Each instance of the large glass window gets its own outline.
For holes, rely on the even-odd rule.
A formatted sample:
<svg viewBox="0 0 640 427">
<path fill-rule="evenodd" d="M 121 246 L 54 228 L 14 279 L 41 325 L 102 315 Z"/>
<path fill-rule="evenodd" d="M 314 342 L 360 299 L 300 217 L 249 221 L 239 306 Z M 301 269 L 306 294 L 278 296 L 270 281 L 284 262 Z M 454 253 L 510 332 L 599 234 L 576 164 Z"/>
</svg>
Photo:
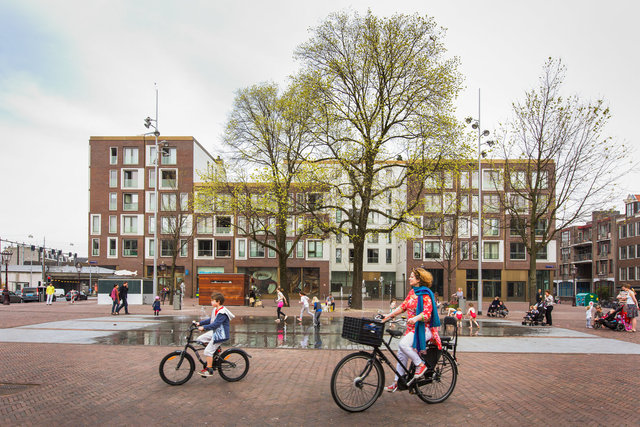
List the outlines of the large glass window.
<svg viewBox="0 0 640 427">
<path fill-rule="evenodd" d="M 424 248 L 425 258 L 430 259 L 436 259 L 440 258 L 441 254 L 441 243 L 438 241 L 425 241 L 424 244 Z"/>
<path fill-rule="evenodd" d="M 163 189 L 173 189 L 177 188 L 177 171 L 174 169 L 162 169 L 160 175 L 160 187 Z"/>
<path fill-rule="evenodd" d="M 123 216 L 123 233 L 137 233 L 138 231 L 138 220 L 137 216 Z"/>
<path fill-rule="evenodd" d="M 123 210 L 126 211 L 137 211 L 138 209 L 138 194 L 132 193 L 124 193 L 123 196 Z"/>
<path fill-rule="evenodd" d="M 123 170 L 123 173 L 124 179 L 122 187 L 125 188 L 138 188 L 138 170 Z"/>
<path fill-rule="evenodd" d="M 242 239 L 237 241 L 238 245 L 238 257 L 241 258 L 245 258 L 246 256 L 246 240 Z"/>
<path fill-rule="evenodd" d="M 213 240 L 211 239 L 198 239 L 197 254 L 198 257 L 212 257 L 213 255 Z"/>
<path fill-rule="evenodd" d="M 117 255 L 117 238 L 109 238 L 108 241 L 108 256 L 111 257 L 116 257 Z"/>
<path fill-rule="evenodd" d="M 510 245 L 510 259 L 513 260 L 525 260 L 526 258 L 526 251 L 525 244 L 521 242 L 511 242 Z"/>
<path fill-rule="evenodd" d="M 342 248 L 336 248 L 335 253 L 335 262 L 338 263 L 342 263 Z"/>
<path fill-rule="evenodd" d="M 460 260 L 468 260 L 470 255 L 469 250 L 469 242 L 467 241 L 464 241 L 460 242 Z"/>
<path fill-rule="evenodd" d="M 199 216 L 201 217 L 197 217 L 197 233 L 202 234 L 212 234 L 213 232 L 213 218 L 208 216 Z"/>
<path fill-rule="evenodd" d="M 499 236 L 500 232 L 500 220 L 497 218 L 488 218 L 484 220 L 484 225 L 485 229 L 483 230 L 485 236 Z"/>
<path fill-rule="evenodd" d="M 161 210 L 164 211 L 175 211 L 177 206 L 177 195 L 172 193 L 162 193 L 161 196 Z"/>
<path fill-rule="evenodd" d="M 230 234 L 231 232 L 231 217 L 229 216 L 216 216 L 215 225 L 216 230 L 216 234 Z"/>
<path fill-rule="evenodd" d="M 367 249 L 367 263 L 372 264 L 377 264 L 379 261 L 379 249 L 375 248 L 369 248 L 371 249 Z"/>
<path fill-rule="evenodd" d="M 117 210 L 117 193 L 109 193 L 109 210 Z"/>
<path fill-rule="evenodd" d="M 109 171 L 109 187 L 112 188 L 117 188 L 118 184 L 118 171 L 114 169 Z"/>
<path fill-rule="evenodd" d="M 123 256 L 130 257 L 139 255 L 138 254 L 138 243 L 137 239 L 123 239 Z"/>
<path fill-rule="evenodd" d="M 109 218 L 109 233 L 117 233 L 117 216 L 115 215 L 110 215 Z"/>
<path fill-rule="evenodd" d="M 252 240 L 249 244 L 249 256 L 253 258 L 262 258 L 265 256 L 265 252 L 264 247 L 263 245 L 257 242 Z"/>
<path fill-rule="evenodd" d="M 318 240 L 311 240 L 307 242 L 307 258 L 322 258 L 323 256 L 323 242 Z"/>
<path fill-rule="evenodd" d="M 113 165 L 117 164 L 118 162 L 118 148 L 116 147 L 110 147 L 110 164 Z"/>
<path fill-rule="evenodd" d="M 131 165 L 138 164 L 138 148 L 126 147 L 123 149 L 124 157 L 123 163 L 127 165 Z"/>
<path fill-rule="evenodd" d="M 165 147 L 161 149 L 162 156 L 161 157 L 161 163 L 164 165 L 173 165 L 177 164 L 177 149 L 174 147 Z"/>
<path fill-rule="evenodd" d="M 414 241 L 413 244 L 413 258 L 416 259 L 422 259 L 422 246 L 421 242 L 417 241 Z"/>
<path fill-rule="evenodd" d="M 101 216 L 98 214 L 94 214 L 96 215 L 91 215 L 91 234 L 100 234 L 101 230 Z"/>
<path fill-rule="evenodd" d="M 172 257 L 175 251 L 175 241 L 172 239 L 164 239 L 162 240 L 161 241 L 161 251 L 160 256 L 165 257 Z"/>
<path fill-rule="evenodd" d="M 296 246 L 296 257 L 299 258 L 304 258 L 304 242 L 300 241 L 299 241 Z"/>
<path fill-rule="evenodd" d="M 495 260 L 499 259 L 499 243 L 497 242 L 483 242 L 484 251 L 483 253 L 483 257 L 484 259 Z"/>
<path fill-rule="evenodd" d="M 231 241 L 229 240 L 216 240 L 215 243 L 215 256 L 219 258 L 226 258 L 231 257 Z"/>
<path fill-rule="evenodd" d="M 536 254 L 536 259 L 541 260 L 546 260 L 548 255 L 547 254 L 547 247 L 546 245 L 539 248 Z"/>
<path fill-rule="evenodd" d="M 92 256 L 99 256 L 100 254 L 100 241 L 98 238 L 94 238 L 93 240 L 92 238 Z"/>
<path fill-rule="evenodd" d="M 425 212 L 440 212 L 442 208 L 442 202 L 440 194 L 425 194 L 424 208 Z"/>
</svg>

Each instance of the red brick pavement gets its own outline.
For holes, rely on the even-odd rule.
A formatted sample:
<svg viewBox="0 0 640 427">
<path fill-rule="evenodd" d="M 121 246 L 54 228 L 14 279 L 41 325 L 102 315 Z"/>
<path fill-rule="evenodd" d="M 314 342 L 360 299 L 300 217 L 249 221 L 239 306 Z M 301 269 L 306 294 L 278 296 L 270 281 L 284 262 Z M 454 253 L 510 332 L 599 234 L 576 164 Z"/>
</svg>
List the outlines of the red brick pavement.
<svg viewBox="0 0 640 427">
<path fill-rule="evenodd" d="M 372 425 L 417 423 L 436 425 L 467 425 L 488 423 L 496 425 L 548 424 L 553 425 L 640 425 L 637 400 L 640 359 L 639 355 L 459 353 L 460 373 L 456 390 L 446 402 L 429 406 L 408 393 L 385 394 L 368 410 L 359 414 L 348 414 L 337 407 L 331 398 L 329 382 L 334 365 L 349 351 L 266 349 L 247 349 L 252 356 L 250 374 L 239 383 L 227 383 L 217 376 L 205 379 L 196 376 L 183 386 L 171 387 L 162 382 L 157 372 L 159 360 L 174 347 L 48 344 L 0 343 L 0 425 L 203 425 L 208 424 L 237 425 Z M 0 324 L 4 327 L 48 321 L 99 316 L 109 312 L 109 306 L 98 306 L 92 300 L 72 306 L 62 302 L 50 307 L 36 303 L 0 307 Z M 576 329 L 585 331 L 580 323 L 583 313 L 579 308 L 560 306 L 554 311 L 557 326 L 576 325 Z M 635 340 L 637 334 L 598 331 L 610 338 Z M 235 314 L 260 313 L 263 309 L 233 307 Z M 146 315 L 151 309 L 146 306 L 132 306 L 131 312 Z M 186 302 L 183 314 L 197 314 L 200 309 Z M 265 315 L 273 315 L 275 308 L 264 308 Z M 166 305 L 163 314 L 174 314 Z"/>
</svg>

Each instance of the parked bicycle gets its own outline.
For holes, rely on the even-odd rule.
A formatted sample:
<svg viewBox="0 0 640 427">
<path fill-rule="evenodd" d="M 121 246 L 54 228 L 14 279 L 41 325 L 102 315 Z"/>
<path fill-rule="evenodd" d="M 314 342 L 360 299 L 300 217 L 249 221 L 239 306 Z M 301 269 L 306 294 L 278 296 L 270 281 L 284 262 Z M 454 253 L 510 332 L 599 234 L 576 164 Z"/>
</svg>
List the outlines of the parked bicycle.
<svg viewBox="0 0 640 427">
<path fill-rule="evenodd" d="M 195 320 L 188 328 L 186 336 L 186 343 L 184 349 L 174 351 L 166 355 L 161 361 L 159 367 L 159 374 L 163 381 L 170 385 L 181 385 L 187 382 L 192 376 L 195 370 L 195 362 L 193 356 L 188 352 L 189 348 L 195 355 L 198 361 L 206 368 L 206 360 L 200 357 L 199 351 L 204 350 L 207 344 L 192 339 L 193 333 L 198 329 Z M 225 381 L 232 382 L 239 381 L 245 377 L 249 369 L 249 356 L 244 350 L 236 348 L 230 348 L 224 351 L 219 347 L 214 355 L 213 367 Z"/>
<path fill-rule="evenodd" d="M 342 337 L 354 342 L 373 347 L 372 351 L 358 351 L 344 357 L 336 366 L 331 377 L 331 393 L 336 404 L 344 410 L 350 412 L 360 412 L 369 408 L 383 392 L 385 381 L 385 375 L 382 362 L 388 365 L 398 376 L 398 390 L 408 390 L 427 403 L 439 403 L 445 401 L 452 393 L 456 384 L 458 372 L 456 359 L 457 339 L 457 324 L 455 318 L 445 317 L 443 322 L 445 332 L 450 326 L 454 332 L 454 336 L 441 336 L 443 350 L 438 350 L 437 346 L 429 345 L 426 353 L 421 356 L 429 368 L 422 378 L 414 379 L 415 366 L 411 363 L 404 375 L 399 374 L 390 360 L 379 348 L 383 344 L 396 361 L 400 361 L 390 346 L 392 339 L 403 336 L 403 330 L 392 329 L 386 330 L 390 336 L 386 343 L 383 339 L 385 324 L 378 320 L 344 317 Z"/>
</svg>

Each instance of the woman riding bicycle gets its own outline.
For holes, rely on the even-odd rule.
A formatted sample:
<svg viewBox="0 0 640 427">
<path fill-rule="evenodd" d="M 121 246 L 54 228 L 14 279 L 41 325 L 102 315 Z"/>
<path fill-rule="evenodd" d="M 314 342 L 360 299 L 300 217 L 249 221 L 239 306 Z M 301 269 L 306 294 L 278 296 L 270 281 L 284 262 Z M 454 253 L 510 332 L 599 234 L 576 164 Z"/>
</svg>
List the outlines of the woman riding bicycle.
<svg viewBox="0 0 640 427">
<path fill-rule="evenodd" d="M 398 359 L 402 363 L 398 363 L 396 369 L 400 374 L 404 374 L 409 357 L 416 367 L 414 378 L 420 378 L 426 371 L 426 366 L 420 357 L 419 352 L 426 350 L 426 343 L 430 341 L 438 346 L 438 350 L 443 348 L 438 333 L 440 322 L 437 311 L 434 307 L 435 298 L 433 293 L 429 288 L 434 280 L 431 273 L 422 268 L 412 270 L 408 282 L 412 287 L 403 303 L 398 308 L 381 320 L 385 322 L 403 312 L 407 311 L 407 327 L 404 335 L 398 344 Z M 394 383 L 386 387 L 387 392 L 393 392 L 397 390 L 398 377 L 396 374 Z"/>
</svg>

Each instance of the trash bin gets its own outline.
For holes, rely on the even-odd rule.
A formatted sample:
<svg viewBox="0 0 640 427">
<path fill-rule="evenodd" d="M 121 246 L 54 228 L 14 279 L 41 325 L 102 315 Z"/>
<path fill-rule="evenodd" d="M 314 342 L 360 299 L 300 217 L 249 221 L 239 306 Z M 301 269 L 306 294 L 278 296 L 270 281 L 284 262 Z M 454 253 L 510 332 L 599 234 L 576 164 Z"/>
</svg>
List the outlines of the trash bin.
<svg viewBox="0 0 640 427">
<path fill-rule="evenodd" d="M 180 290 L 176 290 L 174 294 L 173 303 L 173 309 L 176 310 L 181 310 L 181 294 Z"/>
<path fill-rule="evenodd" d="M 578 293 L 576 296 L 576 306 L 585 306 L 585 297 L 589 294 L 585 293 Z"/>
</svg>

